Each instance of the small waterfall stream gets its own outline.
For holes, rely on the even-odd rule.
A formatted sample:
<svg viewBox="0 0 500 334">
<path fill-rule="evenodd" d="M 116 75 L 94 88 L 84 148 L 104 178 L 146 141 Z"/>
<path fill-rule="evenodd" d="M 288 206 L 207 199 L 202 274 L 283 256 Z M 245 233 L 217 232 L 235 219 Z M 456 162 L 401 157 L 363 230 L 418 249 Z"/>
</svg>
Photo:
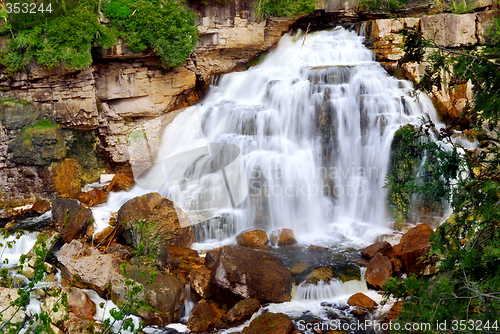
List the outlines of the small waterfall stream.
<svg viewBox="0 0 500 334">
<path fill-rule="evenodd" d="M 218 217 L 202 227 L 206 230 L 199 241 L 212 238 L 223 239 L 249 228 L 256 227 L 269 231 L 279 228 L 292 228 L 300 242 L 327 238 L 340 242 L 353 241 L 357 244 L 372 242 L 379 235 L 390 231 L 391 221 L 387 214 L 387 190 L 382 188 L 389 164 L 391 143 L 395 131 L 403 124 L 420 121 L 421 116 L 436 119 L 433 105 L 424 93 L 416 97 L 412 84 L 389 76 L 363 44 L 363 37 L 342 28 L 331 31 L 284 36 L 277 47 L 264 62 L 243 72 L 227 74 L 221 78 L 217 86 L 212 86 L 203 102 L 182 112 L 165 130 L 157 162 L 211 143 L 234 144 L 241 150 L 246 176 L 242 186 L 248 187 L 248 198 L 232 210 L 219 210 L 215 198 L 225 191 L 224 181 L 213 178 L 207 183 L 206 171 L 212 160 L 207 153 L 175 163 L 175 174 L 186 179 L 201 179 L 196 185 L 172 187 L 156 174 L 152 176 L 159 192 L 170 197 L 190 214 L 204 214 L 208 217 Z M 221 219 L 226 222 L 225 231 L 212 231 L 222 226 Z M 120 207 L 110 199 L 108 207 Z M 198 206 L 204 210 L 190 210 Z"/>
</svg>

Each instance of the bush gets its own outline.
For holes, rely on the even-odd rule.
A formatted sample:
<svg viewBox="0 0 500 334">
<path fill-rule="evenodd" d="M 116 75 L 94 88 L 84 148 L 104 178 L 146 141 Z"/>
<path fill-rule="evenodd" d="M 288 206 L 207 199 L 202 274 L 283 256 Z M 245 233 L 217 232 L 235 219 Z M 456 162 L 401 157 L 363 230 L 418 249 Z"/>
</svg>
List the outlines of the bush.
<svg viewBox="0 0 500 334">
<path fill-rule="evenodd" d="M 316 0 L 260 0 L 255 3 L 255 8 L 257 17 L 261 20 L 267 19 L 273 16 L 291 16 L 303 14 L 307 14 L 312 13 L 315 9 L 316 4 Z"/>
<path fill-rule="evenodd" d="M 111 19 L 112 26 L 120 31 L 121 35 L 134 52 L 140 52 L 150 48 L 153 53 L 161 58 L 162 66 L 166 69 L 181 65 L 188 58 L 198 39 L 199 33 L 195 26 L 195 14 L 189 9 L 174 1 L 154 1 L 110 0 L 104 7 L 104 14 Z"/>
</svg>

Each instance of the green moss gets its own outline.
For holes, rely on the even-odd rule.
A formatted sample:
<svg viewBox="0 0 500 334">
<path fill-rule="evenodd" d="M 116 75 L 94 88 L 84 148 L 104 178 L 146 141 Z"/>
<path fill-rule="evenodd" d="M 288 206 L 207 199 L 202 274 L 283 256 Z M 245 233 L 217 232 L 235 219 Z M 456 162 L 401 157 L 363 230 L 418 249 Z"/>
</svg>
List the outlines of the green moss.
<svg viewBox="0 0 500 334">
<path fill-rule="evenodd" d="M 304 14 L 308 14 L 314 12 L 316 4 L 316 0 L 260 0 L 255 2 L 255 9 L 257 17 L 261 20 L 264 20 L 274 16 L 280 17 L 287 16 L 292 16 Z"/>
<path fill-rule="evenodd" d="M 30 144 L 32 143 L 32 139 L 34 135 L 39 134 L 50 131 L 55 131 L 53 130 L 59 127 L 59 125 L 57 124 L 53 124 L 50 120 L 44 119 L 43 120 L 39 120 L 36 125 L 30 126 L 23 129 L 20 135 L 21 138 L 23 138 L 23 146 L 26 142 L 26 144 Z"/>
</svg>

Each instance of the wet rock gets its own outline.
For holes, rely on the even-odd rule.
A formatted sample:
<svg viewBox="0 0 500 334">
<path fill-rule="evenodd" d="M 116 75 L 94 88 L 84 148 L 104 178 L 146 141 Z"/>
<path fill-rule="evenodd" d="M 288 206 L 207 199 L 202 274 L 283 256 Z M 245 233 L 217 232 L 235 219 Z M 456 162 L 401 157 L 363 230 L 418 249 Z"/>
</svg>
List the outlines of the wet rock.
<svg viewBox="0 0 500 334">
<path fill-rule="evenodd" d="M 80 202 L 89 207 L 90 207 L 104 203 L 107 201 L 107 194 L 101 190 L 97 189 L 93 189 L 88 192 L 82 192 L 78 193 L 77 198 Z"/>
<path fill-rule="evenodd" d="M 396 277 L 398 276 L 404 272 L 404 265 L 402 261 L 399 257 L 395 257 L 391 259 L 391 261 L 393 269 L 393 276 Z"/>
<path fill-rule="evenodd" d="M 45 213 L 51 210 L 51 206 L 50 202 L 44 200 L 40 200 L 36 202 L 35 202 L 32 207 L 31 209 L 34 213 L 35 212 L 40 215 Z"/>
<path fill-rule="evenodd" d="M 191 288 L 199 294 L 202 298 L 207 299 L 211 298 L 214 294 L 215 288 L 211 280 L 212 271 L 204 267 L 200 267 L 192 270 L 190 274 L 190 282 Z"/>
<path fill-rule="evenodd" d="M 307 249 L 307 251 L 316 252 L 322 252 L 328 250 L 328 248 L 323 247 L 314 245 L 310 245 Z"/>
<path fill-rule="evenodd" d="M 195 250 L 189 248 L 183 247 L 167 246 L 161 250 L 161 252 L 158 256 L 158 258 L 160 265 L 174 275 L 183 279 L 184 281 L 189 282 L 189 275 L 193 268 L 199 268 L 203 266 L 204 261 Z"/>
<path fill-rule="evenodd" d="M 107 226 L 101 231 L 93 235 L 94 243 L 96 245 L 102 245 L 109 241 L 113 236 L 116 229 L 110 226 Z"/>
<path fill-rule="evenodd" d="M 242 298 L 254 298 L 258 300 L 262 303 L 276 303 L 289 301 L 291 297 L 292 280 L 290 271 L 285 267 L 279 258 L 265 251 L 236 246 L 223 246 L 220 252 L 220 255 L 213 271 L 213 280 L 216 285 Z"/>
<path fill-rule="evenodd" d="M 297 242 L 294 236 L 293 230 L 289 229 L 277 229 L 279 230 L 275 230 L 271 233 L 270 240 L 273 245 L 283 246 L 287 246 L 296 244 Z"/>
<path fill-rule="evenodd" d="M 288 334 L 294 329 L 294 325 L 291 319 L 286 315 L 282 313 L 266 313 L 256 318 L 250 323 L 249 327 L 244 328 L 243 334 L 260 334 L 264 333 L 269 334 Z"/>
<path fill-rule="evenodd" d="M 107 192 L 128 191 L 135 185 L 135 180 L 123 174 L 118 173 L 117 175 L 116 173 L 110 183 L 105 189 Z"/>
<path fill-rule="evenodd" d="M 365 274 L 366 280 L 369 286 L 376 289 L 381 289 L 383 285 L 392 274 L 392 265 L 391 261 L 388 257 L 378 254 L 372 258 L 368 266 Z"/>
<path fill-rule="evenodd" d="M 403 248 L 400 242 L 399 244 L 398 244 L 394 246 L 393 247 L 394 256 L 399 257 L 403 256 L 402 255 L 402 248 Z"/>
<path fill-rule="evenodd" d="M 149 249 L 159 254 L 166 246 L 175 246 L 186 247 L 190 245 L 194 242 L 194 232 L 187 217 L 181 209 L 176 206 L 173 202 L 157 193 L 150 193 L 129 200 L 119 209 L 117 217 L 118 229 L 117 233 L 125 239 L 127 243 L 135 248 L 142 242 L 146 242 Z"/>
<path fill-rule="evenodd" d="M 376 254 L 379 254 L 390 257 L 394 254 L 392 245 L 388 242 L 386 241 L 382 241 L 384 242 L 379 242 L 371 245 L 361 250 L 362 255 L 366 258 L 369 259 L 373 258 Z"/>
<path fill-rule="evenodd" d="M 121 261 L 109 254 L 101 254 L 97 249 L 89 247 L 87 244 L 77 240 L 72 240 L 71 242 L 64 245 L 61 248 L 55 255 L 61 266 L 62 271 L 66 279 L 73 283 L 76 286 L 83 288 L 90 288 L 96 291 L 101 295 L 105 294 L 111 281 L 113 271 L 120 266 Z"/>
<path fill-rule="evenodd" d="M 205 258 L 205 265 L 206 265 L 208 269 L 213 270 L 214 267 L 219 255 L 220 251 L 221 248 L 214 248 L 216 249 L 209 250 L 206 255 Z"/>
<path fill-rule="evenodd" d="M 90 299 L 84 291 L 75 287 L 73 287 L 66 291 L 67 295 L 67 303 L 68 311 L 73 313 L 78 316 L 91 317 L 95 314 L 96 308 L 94 303 Z"/>
<path fill-rule="evenodd" d="M 402 237 L 401 240 L 402 249 L 401 256 L 407 273 L 423 274 L 426 267 L 430 266 L 431 264 L 427 256 L 431 248 L 429 238 L 432 232 L 432 228 L 426 224 L 420 224 L 406 232 Z"/>
<path fill-rule="evenodd" d="M 240 301 L 229 310 L 225 316 L 224 319 L 228 325 L 232 326 L 236 326 L 242 323 L 251 318 L 252 315 L 257 312 L 260 308 L 260 304 L 258 300 L 251 298 Z"/>
<path fill-rule="evenodd" d="M 266 249 L 270 248 L 268 244 L 269 240 L 267 235 L 265 231 L 259 230 L 252 231 L 246 232 L 240 234 L 236 238 L 238 245 L 248 247 L 260 249 Z"/>
<path fill-rule="evenodd" d="M 187 327 L 192 332 L 199 333 L 203 333 L 208 332 L 209 329 L 213 327 L 216 322 L 224 316 L 224 312 L 216 307 L 213 303 L 204 301 L 202 301 L 196 305 L 195 305 L 188 320 Z"/>
<path fill-rule="evenodd" d="M 293 275 L 298 274 L 300 274 L 306 271 L 311 265 L 307 263 L 294 263 L 291 269 L 290 270 Z"/>
<path fill-rule="evenodd" d="M 329 281 L 335 277 L 333 272 L 332 269 L 325 267 L 321 267 L 319 268 L 313 269 L 307 276 L 305 280 L 306 280 L 307 283 L 312 284 L 316 284 L 320 281 L 328 282 Z"/>
<path fill-rule="evenodd" d="M 52 207 L 52 224 L 57 231 L 61 234 L 62 241 L 66 243 L 72 240 L 84 237 L 89 224 L 93 219 L 91 210 L 80 204 L 77 200 L 69 199 L 63 199 L 59 198 L 54 200 Z"/>
<path fill-rule="evenodd" d="M 353 295 L 348 299 L 347 304 L 351 306 L 364 308 L 370 310 L 374 308 L 378 305 L 374 300 L 362 293 L 357 293 Z"/>
<path fill-rule="evenodd" d="M 135 298 L 144 301 L 154 309 L 150 311 L 140 311 L 137 315 L 142 317 L 147 325 L 157 325 L 163 327 L 172 322 L 176 322 L 180 319 L 185 298 L 184 291 L 184 284 L 179 280 L 168 274 L 160 272 L 152 268 L 146 267 L 140 267 L 133 265 L 127 265 L 124 272 L 119 268 L 114 270 L 111 281 L 111 286 L 112 300 L 118 305 L 122 305 L 127 301 L 130 288 L 125 282 L 126 279 L 136 280 L 136 284 L 142 285 L 142 290 Z M 152 284 L 145 284 L 146 281 L 150 280 L 152 271 L 155 275 Z M 142 270 L 146 275 L 139 274 Z"/>
</svg>

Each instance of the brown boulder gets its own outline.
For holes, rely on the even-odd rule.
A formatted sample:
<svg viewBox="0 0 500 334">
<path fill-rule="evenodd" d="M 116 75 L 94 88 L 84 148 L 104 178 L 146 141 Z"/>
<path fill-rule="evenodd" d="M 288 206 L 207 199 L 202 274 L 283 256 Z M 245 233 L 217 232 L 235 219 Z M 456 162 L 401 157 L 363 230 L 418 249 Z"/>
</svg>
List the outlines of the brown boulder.
<svg viewBox="0 0 500 334">
<path fill-rule="evenodd" d="M 307 248 L 307 251 L 316 252 L 322 252 L 327 250 L 329 249 L 321 246 L 311 245 Z"/>
<path fill-rule="evenodd" d="M 366 258 L 371 259 L 377 254 L 380 254 L 385 256 L 392 257 L 394 253 L 392 245 L 388 242 L 386 241 L 382 241 L 384 242 L 379 242 L 371 245 L 365 248 L 361 251 L 362 255 Z"/>
<path fill-rule="evenodd" d="M 121 206 L 117 216 L 118 234 L 124 238 L 128 244 L 136 248 L 141 242 L 145 243 L 147 247 L 151 252 L 159 254 L 166 246 L 175 246 L 186 247 L 190 245 L 194 242 L 194 231 L 190 224 L 190 222 L 182 210 L 176 206 L 173 202 L 157 193 L 149 193 L 144 195 L 131 199 Z"/>
<path fill-rule="evenodd" d="M 96 323 L 94 319 L 89 319 L 86 317 L 79 316 L 73 313 L 69 313 L 68 319 L 64 321 L 62 328 L 64 329 L 64 333 L 92 334 L 96 333 Z"/>
<path fill-rule="evenodd" d="M 109 246 L 106 247 L 106 254 L 110 254 L 122 260 L 128 261 L 132 258 L 132 254 L 127 246 L 126 246 L 112 242 Z"/>
<path fill-rule="evenodd" d="M 420 224 L 406 232 L 402 237 L 401 240 L 402 249 L 401 256 L 407 273 L 423 274 L 427 266 L 429 266 L 430 262 L 427 256 L 431 248 L 429 238 L 432 232 L 432 228 L 426 224 Z"/>
<path fill-rule="evenodd" d="M 370 309 L 370 310 L 374 308 L 378 305 L 374 300 L 362 293 L 356 293 L 349 298 L 347 302 L 348 305 L 356 307 L 361 307 L 366 309 Z"/>
<path fill-rule="evenodd" d="M 101 245 L 110 240 L 114 235 L 115 228 L 111 227 L 112 226 L 107 226 L 101 231 L 93 235 L 94 243 L 96 245 Z"/>
<path fill-rule="evenodd" d="M 287 246 L 296 244 L 297 242 L 294 236 L 293 230 L 289 229 L 277 229 L 279 230 L 275 230 L 271 233 L 270 240 L 273 245 L 283 246 Z"/>
<path fill-rule="evenodd" d="M 185 281 L 189 281 L 189 275 L 193 268 L 199 268 L 203 265 L 204 261 L 199 255 L 198 252 L 192 249 L 184 247 L 168 246 L 163 248 L 158 256 L 158 260 L 161 266 L 166 269 L 175 276 L 180 277 Z"/>
<path fill-rule="evenodd" d="M 31 211 L 35 212 L 40 215 L 45 213 L 51 210 L 51 206 L 50 202 L 44 200 L 40 200 L 36 202 L 35 202 L 31 208 Z"/>
<path fill-rule="evenodd" d="M 316 285 L 320 281 L 328 282 L 335 277 L 333 272 L 332 269 L 325 267 L 314 268 L 307 276 L 306 279 L 305 279 L 307 283 Z"/>
<path fill-rule="evenodd" d="M 207 253 L 205 257 L 205 265 L 206 265 L 208 269 L 213 270 L 214 267 L 219 255 L 220 251 L 221 248 L 216 248 L 207 252 Z"/>
<path fill-rule="evenodd" d="M 67 303 L 68 311 L 78 316 L 88 317 L 91 318 L 94 314 L 96 310 L 95 304 L 92 302 L 85 292 L 78 288 L 72 287 L 67 292 Z"/>
<path fill-rule="evenodd" d="M 248 247 L 260 249 L 266 249 L 270 248 L 268 244 L 269 240 L 267 235 L 265 231 L 259 230 L 253 230 L 255 231 L 244 232 L 237 236 L 236 240 L 238 245 Z"/>
<path fill-rule="evenodd" d="M 260 309 L 260 304 L 258 300 L 252 298 L 248 298 L 250 299 L 241 300 L 230 309 L 225 316 L 224 319 L 229 326 L 235 326 L 240 324 L 251 318 L 252 315 Z"/>
<path fill-rule="evenodd" d="M 72 240 L 84 237 L 86 233 L 89 224 L 93 219 L 91 210 L 80 204 L 77 200 L 57 198 L 54 201 L 52 205 L 52 224 L 57 231 L 61 234 L 62 240 L 66 243 Z"/>
<path fill-rule="evenodd" d="M 393 247 L 394 256 L 401 257 L 402 255 L 402 246 L 400 242 L 399 244 L 398 244 L 394 246 Z"/>
<path fill-rule="evenodd" d="M 392 274 L 392 265 L 391 261 L 388 257 L 378 254 L 372 258 L 368 266 L 365 274 L 366 280 L 369 286 L 375 289 L 381 289 L 383 285 Z"/>
<path fill-rule="evenodd" d="M 101 190 L 97 189 L 93 189 L 88 192 L 82 192 L 78 193 L 77 198 L 80 202 L 89 207 L 90 207 L 104 203 L 107 201 L 107 194 Z"/>
<path fill-rule="evenodd" d="M 129 292 L 131 287 L 126 284 L 126 279 L 131 279 L 136 281 L 135 285 L 141 285 L 142 289 L 138 295 L 134 297 L 138 300 L 143 300 L 153 309 L 140 311 L 137 315 L 143 318 L 146 325 L 157 325 L 163 327 L 170 323 L 180 320 L 185 298 L 185 291 L 184 286 L 179 280 L 168 274 L 160 272 L 153 268 L 145 267 L 139 267 L 135 265 L 126 265 L 125 272 L 120 268 L 114 270 L 111 281 L 111 298 L 118 306 L 122 305 L 127 301 Z M 155 276 L 150 284 L 145 284 L 150 278 L 153 272 Z M 142 271 L 146 275 L 141 275 Z"/>
<path fill-rule="evenodd" d="M 129 191 L 135 184 L 135 180 L 123 174 L 117 173 L 119 174 L 115 174 L 110 183 L 105 189 L 108 192 L 125 191 Z"/>
<path fill-rule="evenodd" d="M 188 329 L 192 332 L 199 333 L 203 333 L 208 332 L 209 329 L 213 327 L 216 322 L 224 316 L 224 312 L 216 307 L 213 303 L 202 300 L 201 302 L 194 306 L 190 315 L 187 325 Z"/>
<path fill-rule="evenodd" d="M 253 320 L 248 327 L 243 330 L 243 334 L 263 334 L 261 333 L 270 334 L 288 334 L 294 329 L 294 325 L 291 319 L 286 315 L 282 313 L 267 313 L 261 315 Z"/>
<path fill-rule="evenodd" d="M 404 266 L 402 261 L 399 257 L 395 257 L 391 259 L 391 261 L 393 268 L 393 276 L 397 277 L 398 276 L 402 273 L 404 272 Z"/>
<path fill-rule="evenodd" d="M 279 258 L 265 251 L 237 246 L 225 246 L 221 248 L 219 257 L 212 274 L 212 280 L 218 286 L 241 298 L 255 298 L 261 303 L 276 303 L 290 301 L 291 297 L 292 280 L 290 271 L 285 267 Z"/>
<path fill-rule="evenodd" d="M 191 288 L 203 298 L 206 299 L 211 298 L 214 294 L 215 290 L 215 286 L 213 284 L 211 280 L 211 276 L 212 272 L 205 267 L 196 268 L 191 270 L 190 277 L 190 282 Z"/>
</svg>

